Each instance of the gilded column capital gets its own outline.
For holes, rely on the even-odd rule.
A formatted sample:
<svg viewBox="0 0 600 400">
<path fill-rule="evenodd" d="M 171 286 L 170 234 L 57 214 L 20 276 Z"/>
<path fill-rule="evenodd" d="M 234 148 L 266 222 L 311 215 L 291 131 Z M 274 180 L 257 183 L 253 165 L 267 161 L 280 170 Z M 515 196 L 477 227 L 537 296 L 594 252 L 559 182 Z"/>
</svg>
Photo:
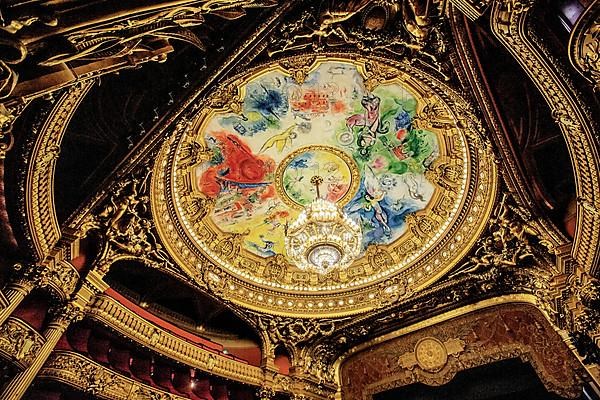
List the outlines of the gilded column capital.
<svg viewBox="0 0 600 400">
<path fill-rule="evenodd" d="M 13 267 L 17 275 L 11 283 L 11 288 L 17 290 L 21 289 L 27 293 L 35 287 L 46 288 L 51 290 L 53 294 L 62 299 L 67 298 L 74 290 L 79 279 L 79 275 L 75 268 L 69 263 L 65 261 L 57 262 L 53 261 L 45 265 L 25 264 L 16 263 Z"/>
<path fill-rule="evenodd" d="M 53 326 L 62 329 L 66 329 L 72 322 L 76 322 L 81 320 L 85 315 L 85 305 L 83 305 L 77 300 L 73 300 L 75 301 L 70 301 L 53 309 L 52 311 L 54 315 L 53 319 L 48 326 Z"/>
<path fill-rule="evenodd" d="M 256 394 L 259 400 L 271 400 L 275 398 L 276 393 L 273 389 L 269 387 L 263 386 L 264 387 L 260 387 L 257 391 Z"/>
<path fill-rule="evenodd" d="M 29 293 L 34 287 L 46 287 L 49 281 L 48 276 L 49 268 L 32 264 L 17 263 L 13 265 L 13 270 L 15 271 L 15 275 L 9 284 L 11 289 L 25 292 L 25 294 Z"/>
</svg>

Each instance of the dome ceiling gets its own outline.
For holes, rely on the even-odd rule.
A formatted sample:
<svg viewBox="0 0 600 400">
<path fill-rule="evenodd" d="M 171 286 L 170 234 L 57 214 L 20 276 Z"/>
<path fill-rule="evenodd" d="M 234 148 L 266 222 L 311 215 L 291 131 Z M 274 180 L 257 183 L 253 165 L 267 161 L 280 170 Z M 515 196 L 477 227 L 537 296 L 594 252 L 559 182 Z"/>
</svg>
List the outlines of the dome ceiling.
<svg viewBox="0 0 600 400">
<path fill-rule="evenodd" d="M 267 64 L 227 81 L 204 102 L 196 104 L 176 125 L 174 135 L 164 145 L 155 168 L 152 198 L 157 228 L 168 249 L 191 277 L 210 286 L 218 295 L 250 308 L 279 314 L 310 315 L 342 315 L 362 311 L 407 296 L 439 278 L 465 254 L 483 228 L 495 196 L 496 172 L 478 123 L 463 100 L 442 83 L 403 64 L 393 67 L 381 61 L 344 58 L 334 54 L 317 58 L 301 56 Z M 288 260 L 284 246 L 285 228 L 317 194 L 310 181 L 314 175 L 323 178 L 320 195 L 338 204 L 346 214 L 361 226 L 363 237 L 361 256 L 347 269 L 320 274 L 300 270 Z"/>
</svg>

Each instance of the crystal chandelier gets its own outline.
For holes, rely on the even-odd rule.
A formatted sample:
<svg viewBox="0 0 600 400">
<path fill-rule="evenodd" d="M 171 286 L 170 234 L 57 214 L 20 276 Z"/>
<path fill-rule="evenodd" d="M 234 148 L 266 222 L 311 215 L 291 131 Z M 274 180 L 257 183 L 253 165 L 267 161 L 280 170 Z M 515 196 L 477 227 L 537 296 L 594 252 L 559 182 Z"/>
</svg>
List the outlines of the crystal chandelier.
<svg viewBox="0 0 600 400">
<path fill-rule="evenodd" d="M 318 176 L 313 176 L 310 181 L 316 188 L 316 198 L 309 204 L 305 208 L 294 222 L 288 226 L 286 230 L 285 245 L 288 257 L 301 269 L 307 271 L 314 271 L 325 274 L 335 269 L 346 269 L 358 257 L 361 248 L 362 234 L 359 225 L 341 211 L 336 204 L 330 201 L 320 198 L 319 185 L 323 183 L 323 179 Z"/>
</svg>

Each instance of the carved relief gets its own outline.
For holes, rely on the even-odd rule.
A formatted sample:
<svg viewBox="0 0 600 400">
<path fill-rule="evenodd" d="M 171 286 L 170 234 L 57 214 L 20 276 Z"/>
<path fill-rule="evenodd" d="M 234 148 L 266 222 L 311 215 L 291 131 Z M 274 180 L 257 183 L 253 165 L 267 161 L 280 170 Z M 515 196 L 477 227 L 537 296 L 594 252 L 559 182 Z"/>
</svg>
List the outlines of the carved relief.
<svg viewBox="0 0 600 400">
<path fill-rule="evenodd" d="M 490 219 L 487 234 L 479 240 L 474 255 L 470 257 L 468 261 L 456 269 L 450 276 L 452 277 L 468 273 L 480 273 L 484 270 L 507 267 L 517 267 L 530 266 L 535 258 L 554 251 L 553 247 L 548 241 L 541 238 L 537 230 L 521 218 L 507 202 L 508 198 L 505 194 Z"/>
<path fill-rule="evenodd" d="M 0 353 L 12 360 L 15 360 L 22 368 L 26 368 L 32 363 L 41 347 L 45 342 L 44 337 L 27 324 L 19 319 L 13 317 L 9 317 L 4 324 L 0 326 Z"/>
<path fill-rule="evenodd" d="M 572 32 L 569 42 L 569 57 L 574 67 L 587 79 L 594 85 L 594 91 L 600 90 L 600 5 L 596 2 L 592 2 L 589 6 L 578 19 L 577 23 Z"/>
<path fill-rule="evenodd" d="M 112 263 L 119 259 L 130 258 L 137 259 L 153 267 L 169 269 L 177 273 L 177 269 L 153 231 L 154 225 L 150 212 L 150 201 L 148 197 L 150 169 L 146 166 L 141 166 L 132 175 L 117 184 L 112 195 L 104 206 L 95 214 L 89 214 L 82 222 L 79 229 L 82 236 L 86 236 L 90 231 L 100 231 L 104 247 L 96 263 L 96 268 L 100 271 L 105 273 Z"/>
<path fill-rule="evenodd" d="M 80 276 L 71 264 L 62 262 L 51 262 L 41 266 L 30 264 L 25 265 L 18 263 L 13 266 L 16 275 L 15 282 L 26 287 L 39 287 L 51 289 L 53 294 L 60 298 L 65 299 L 74 291 Z"/>
<path fill-rule="evenodd" d="M 434 69 L 448 80 L 448 67 L 442 57 L 446 52 L 446 39 L 442 35 L 441 22 L 445 1 L 437 1 L 427 4 L 418 0 L 396 1 L 379 1 L 371 2 L 362 0 L 346 3 L 339 1 L 330 2 L 323 8 L 305 10 L 295 19 L 285 22 L 281 28 L 281 34 L 272 38 L 269 49 L 269 57 L 279 53 L 309 49 L 319 52 L 327 48 L 333 48 L 337 46 L 352 45 L 365 52 L 386 52 L 397 57 L 411 57 Z"/>
<path fill-rule="evenodd" d="M 184 397 L 168 393 L 133 380 L 111 370 L 74 352 L 66 351 L 55 351 L 50 357 L 38 376 L 48 379 L 53 379 L 102 399 L 113 400 L 136 400 L 140 399 L 159 400 L 184 400 Z"/>
<path fill-rule="evenodd" d="M 328 320 L 302 319 L 298 318 L 295 319 L 277 316 L 261 315 L 255 314 L 250 317 L 262 332 L 265 332 L 274 346 L 282 343 L 296 346 L 301 343 L 306 342 L 316 337 L 328 336 L 335 330 L 335 322 Z"/>
<path fill-rule="evenodd" d="M 524 68 L 538 87 L 548 103 L 563 134 L 572 158 L 577 182 L 577 192 L 580 199 L 577 212 L 578 224 L 573 247 L 573 256 L 580 265 L 584 265 L 596 276 L 600 263 L 600 217 L 598 213 L 600 202 L 600 180 L 598 160 L 594 158 L 598 144 L 594 119 L 589 115 L 582 96 L 578 93 L 562 63 L 553 57 L 535 31 L 530 28 L 528 20 L 534 1 L 514 1 L 495 3 L 490 19 L 493 32 Z M 584 207 L 583 202 L 589 206 Z"/>
<path fill-rule="evenodd" d="M 582 369 L 561 338 L 534 307 L 517 304 L 496 307 L 482 310 L 441 323 L 407 335 L 394 338 L 379 344 L 374 344 L 365 350 L 351 356 L 341 365 L 341 380 L 345 399 L 364 399 L 382 391 L 416 382 L 422 382 L 429 385 L 440 385 L 446 383 L 459 371 L 499 360 L 518 357 L 531 362 L 547 389 L 560 395 L 572 398 L 579 397 Z"/>
<path fill-rule="evenodd" d="M 271 7 L 277 4 L 276 0 L 246 0 L 241 2 L 226 0 L 202 0 L 189 3 L 184 6 L 161 7 L 150 12 L 134 14 L 125 19 L 98 24 L 97 21 L 82 21 L 76 29 L 63 36 L 59 34 L 38 42 L 22 39 L 20 32 L 23 27 L 35 24 L 42 24 L 58 30 L 63 27 L 50 8 L 29 8 L 29 14 L 3 17 L 0 29 L 3 33 L 2 45 L 8 49 L 0 57 L 0 99 L 9 97 L 17 83 L 18 77 L 15 66 L 27 58 L 34 59 L 37 64 L 44 67 L 54 66 L 75 61 L 90 61 L 111 59 L 137 55 L 135 63 L 151 61 L 165 62 L 168 53 L 173 50 L 169 42 L 173 40 L 184 41 L 205 52 L 209 47 L 203 38 L 197 35 L 192 28 L 207 24 L 205 15 L 211 14 L 228 19 L 240 18 L 246 14 L 245 9 L 250 8 Z"/>
<path fill-rule="evenodd" d="M 35 249 L 36 256 L 40 259 L 44 259 L 60 238 L 60 233 L 53 202 L 54 178 L 54 167 L 62 139 L 72 114 L 92 86 L 91 83 L 75 85 L 58 100 L 51 114 L 45 122 L 38 135 L 27 173 L 26 192 L 27 217 Z"/>
</svg>

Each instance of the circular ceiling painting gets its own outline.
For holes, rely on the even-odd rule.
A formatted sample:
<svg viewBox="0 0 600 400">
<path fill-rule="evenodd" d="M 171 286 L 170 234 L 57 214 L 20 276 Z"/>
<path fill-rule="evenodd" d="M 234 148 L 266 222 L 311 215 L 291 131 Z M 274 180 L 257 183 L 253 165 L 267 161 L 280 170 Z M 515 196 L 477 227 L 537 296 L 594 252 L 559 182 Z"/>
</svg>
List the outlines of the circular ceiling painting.
<svg viewBox="0 0 600 400">
<path fill-rule="evenodd" d="M 495 171 L 475 118 L 468 112 L 468 105 L 442 84 L 422 75 L 376 63 L 323 57 L 286 59 L 228 81 L 203 104 L 179 122 L 173 140 L 165 144 L 155 171 L 152 198 L 158 229 L 173 256 L 199 281 L 222 295 L 251 308 L 298 315 L 342 314 L 360 311 L 405 296 L 439 277 L 470 248 L 487 218 L 495 189 Z M 361 256 L 347 269 L 322 275 L 299 270 L 288 260 L 284 245 L 286 228 L 318 194 L 336 204 L 361 227 L 363 238 Z M 316 175 L 321 178 L 318 188 L 311 183 Z"/>
</svg>

